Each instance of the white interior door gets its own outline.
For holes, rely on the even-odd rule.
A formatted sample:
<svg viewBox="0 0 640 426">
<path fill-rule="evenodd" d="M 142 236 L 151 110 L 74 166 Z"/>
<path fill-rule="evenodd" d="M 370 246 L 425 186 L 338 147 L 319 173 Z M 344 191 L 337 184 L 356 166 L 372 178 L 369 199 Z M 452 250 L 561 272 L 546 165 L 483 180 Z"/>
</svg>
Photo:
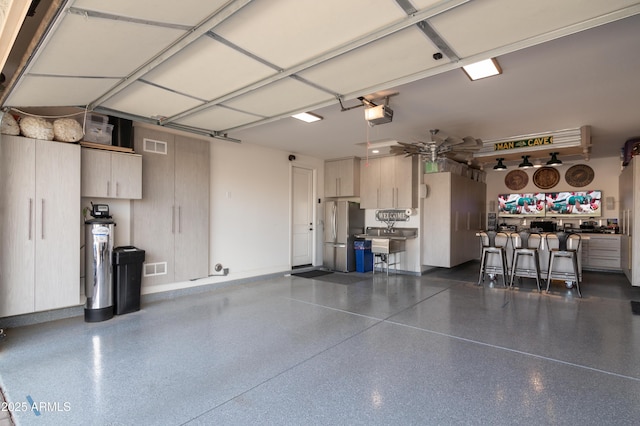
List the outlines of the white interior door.
<svg viewBox="0 0 640 426">
<path fill-rule="evenodd" d="M 294 166 L 292 169 L 292 266 L 311 265 L 313 260 L 313 237 L 314 233 L 313 200 L 313 170 Z"/>
</svg>

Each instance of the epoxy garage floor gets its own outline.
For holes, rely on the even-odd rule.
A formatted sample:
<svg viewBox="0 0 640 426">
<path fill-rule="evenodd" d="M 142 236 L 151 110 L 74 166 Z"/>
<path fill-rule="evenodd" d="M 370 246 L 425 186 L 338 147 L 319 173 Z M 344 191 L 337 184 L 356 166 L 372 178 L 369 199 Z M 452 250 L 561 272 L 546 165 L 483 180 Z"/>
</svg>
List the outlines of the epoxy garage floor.
<svg viewBox="0 0 640 426">
<path fill-rule="evenodd" d="M 100 323 L 87 323 L 80 317 L 6 330 L 7 338 L 0 343 L 0 381 L 16 424 L 27 425 L 249 425 L 254 424 L 319 425 L 536 424 L 603 425 L 640 424 L 640 316 L 632 314 L 630 300 L 640 300 L 640 289 L 632 288 L 621 274 L 584 273 L 583 300 L 559 283 L 548 294 L 536 292 L 534 282 L 526 279 L 520 288 L 506 289 L 491 282 L 476 287 L 478 263 L 472 262 L 457 268 L 438 270 L 419 277 L 362 274 L 362 280 L 348 285 L 290 276 L 238 285 L 146 304 L 141 311 Z M 22 409 L 33 401 L 39 409 Z"/>
</svg>

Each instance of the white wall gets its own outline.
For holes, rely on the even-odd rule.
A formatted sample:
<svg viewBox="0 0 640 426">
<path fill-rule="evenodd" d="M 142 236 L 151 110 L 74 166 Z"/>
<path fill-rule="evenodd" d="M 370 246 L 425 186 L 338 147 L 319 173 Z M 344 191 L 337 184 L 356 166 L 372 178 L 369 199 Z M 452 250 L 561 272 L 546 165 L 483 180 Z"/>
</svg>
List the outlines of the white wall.
<svg viewBox="0 0 640 426">
<path fill-rule="evenodd" d="M 542 190 L 536 187 L 533 182 L 533 175 L 536 169 L 532 168 L 524 170 L 530 178 L 527 186 L 521 190 L 515 191 L 508 189 L 504 182 L 507 172 L 516 167 L 511 167 L 504 171 L 487 170 L 487 212 L 497 213 L 496 201 L 499 193 L 526 192 L 550 192 L 580 190 L 601 190 L 603 199 L 614 196 L 615 202 L 613 208 L 608 210 L 604 201 L 601 219 L 605 225 L 607 218 L 618 218 L 619 201 L 618 196 L 619 177 L 621 170 L 620 157 L 608 157 L 606 158 L 592 159 L 588 161 L 573 161 L 558 167 L 561 177 L 559 183 L 554 187 L 548 190 Z M 566 170 L 573 164 L 588 164 L 594 171 L 594 178 L 592 182 L 583 188 L 576 188 L 569 185 L 564 178 Z M 518 225 L 521 219 L 506 219 L 504 223 Z M 576 219 L 571 221 L 563 220 L 563 223 L 573 223 L 574 227 L 579 225 L 581 220 Z M 494 210 L 489 209 L 493 203 Z M 504 221 L 500 218 L 499 223 Z"/>
<path fill-rule="evenodd" d="M 289 153 L 248 144 L 238 144 L 215 140 L 211 146 L 210 245 L 210 267 L 212 275 L 215 264 L 219 263 L 230 270 L 227 277 L 212 277 L 212 282 L 217 282 L 281 272 L 291 269 L 290 240 L 291 168 L 293 163 L 288 160 Z M 296 154 L 295 165 L 317 169 L 317 181 L 323 182 L 324 161 Z M 321 263 L 321 245 L 316 244 L 316 263 Z M 320 239 L 320 227 L 316 226 L 317 243 Z M 314 198 L 322 197 L 321 193 Z"/>
</svg>

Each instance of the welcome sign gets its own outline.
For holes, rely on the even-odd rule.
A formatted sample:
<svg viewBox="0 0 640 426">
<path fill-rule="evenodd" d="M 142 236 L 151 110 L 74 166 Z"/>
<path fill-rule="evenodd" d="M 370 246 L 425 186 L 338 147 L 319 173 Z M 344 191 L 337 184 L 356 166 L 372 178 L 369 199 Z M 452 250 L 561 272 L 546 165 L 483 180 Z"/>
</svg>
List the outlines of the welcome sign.
<svg viewBox="0 0 640 426">
<path fill-rule="evenodd" d="M 499 142 L 494 144 L 494 151 L 498 151 L 514 149 L 520 148 L 535 147 L 545 145 L 549 145 L 553 144 L 553 136 L 546 136 L 542 137 L 537 137 L 512 141 Z"/>
</svg>

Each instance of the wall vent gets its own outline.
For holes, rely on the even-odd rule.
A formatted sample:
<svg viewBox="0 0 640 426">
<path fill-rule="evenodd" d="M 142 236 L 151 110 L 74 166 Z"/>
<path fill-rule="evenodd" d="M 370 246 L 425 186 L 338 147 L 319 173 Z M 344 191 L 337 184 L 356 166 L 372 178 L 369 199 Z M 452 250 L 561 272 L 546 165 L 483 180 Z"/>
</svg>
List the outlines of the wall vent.
<svg viewBox="0 0 640 426">
<path fill-rule="evenodd" d="M 144 138 L 143 141 L 143 150 L 146 152 L 167 155 L 167 142 Z"/>
<path fill-rule="evenodd" d="M 158 262 L 156 263 L 145 263 L 144 265 L 143 276 L 148 277 L 152 276 L 165 275 L 167 274 L 167 262 Z"/>
</svg>

